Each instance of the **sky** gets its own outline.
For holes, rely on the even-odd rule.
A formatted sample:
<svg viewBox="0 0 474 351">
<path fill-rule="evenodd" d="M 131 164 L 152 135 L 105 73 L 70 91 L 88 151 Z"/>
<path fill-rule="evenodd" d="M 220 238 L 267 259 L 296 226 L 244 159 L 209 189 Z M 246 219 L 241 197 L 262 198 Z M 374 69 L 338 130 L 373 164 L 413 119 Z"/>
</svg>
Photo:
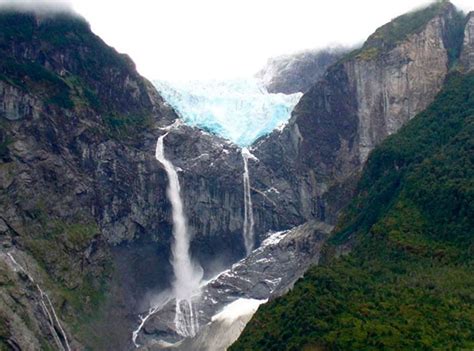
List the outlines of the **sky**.
<svg viewBox="0 0 474 351">
<path fill-rule="evenodd" d="M 76 0 L 61 1 L 49 1 L 51 7 L 66 2 L 91 23 L 92 30 L 120 52 L 128 54 L 135 62 L 140 73 L 150 79 L 184 80 L 193 79 L 228 79 L 253 75 L 263 66 L 268 58 L 299 51 L 339 45 L 352 45 L 361 43 L 377 28 L 399 15 L 426 4 L 426 0 L 262 0 Z M 465 11 L 474 10 L 474 0 L 452 0 L 454 4 Z M 17 4 L 26 1 L 16 0 Z"/>
</svg>

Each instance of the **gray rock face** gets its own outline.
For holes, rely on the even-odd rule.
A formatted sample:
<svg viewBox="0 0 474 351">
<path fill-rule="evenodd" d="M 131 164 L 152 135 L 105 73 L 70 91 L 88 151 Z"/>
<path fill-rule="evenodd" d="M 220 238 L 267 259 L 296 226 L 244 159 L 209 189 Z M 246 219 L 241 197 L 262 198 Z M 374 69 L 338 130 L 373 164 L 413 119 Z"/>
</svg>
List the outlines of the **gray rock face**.
<svg viewBox="0 0 474 351">
<path fill-rule="evenodd" d="M 14 87 L 10 85 L 0 82 L 0 118 L 5 118 L 12 121 L 18 120 L 22 118 L 30 117 L 34 118 L 39 116 L 39 112 L 43 108 L 40 101 L 27 94 L 25 94 Z"/>
<path fill-rule="evenodd" d="M 204 335 L 214 329 L 214 324 L 220 324 L 214 317 L 232 303 L 240 299 L 266 300 L 282 294 L 288 290 L 310 265 L 318 263 L 321 248 L 332 227 L 320 222 L 310 222 L 291 230 L 283 232 L 272 233 L 263 241 L 261 246 L 239 262 L 235 263 L 232 267 L 211 280 L 202 287 L 200 296 L 195 298 L 193 302 L 198 315 L 201 331 L 193 338 L 184 339 L 176 333 L 174 321 L 174 300 L 168 302 L 159 308 L 145 323 L 137 339 L 139 344 L 149 345 L 143 349 L 152 350 L 167 349 L 166 344 L 173 343 L 172 349 L 185 350 L 202 350 L 217 351 L 224 350 L 235 340 L 229 340 L 227 345 L 220 349 L 214 348 L 209 335 Z M 236 318 L 235 323 L 243 329 L 242 319 Z"/>
<path fill-rule="evenodd" d="M 185 208 L 193 238 L 192 245 L 194 254 L 203 265 L 207 273 L 212 275 L 214 269 L 210 266 L 226 267 L 240 259 L 245 253 L 243 238 L 244 206 L 243 177 L 244 167 L 240 148 L 222 139 L 182 124 L 175 128 L 172 128 L 164 141 L 165 153 L 178 169 Z M 249 159 L 251 191 L 255 221 L 256 245 L 260 242 L 263 234 L 271 230 L 285 229 L 294 226 L 294 214 L 282 208 L 276 208 L 274 199 L 278 198 L 281 203 L 289 203 L 293 199 L 288 199 L 284 194 L 280 194 L 270 187 L 261 188 L 261 178 L 267 177 L 266 166 L 260 165 L 258 160 Z M 271 184 L 271 180 L 267 179 L 267 183 Z"/>
<path fill-rule="evenodd" d="M 39 350 L 49 343 L 59 350 L 77 349 L 82 347 L 72 337 L 71 331 L 64 328 L 64 323 L 59 320 L 56 311 L 57 306 L 53 305 L 49 296 L 44 290 L 34 279 L 32 275 L 40 276 L 40 269 L 26 256 L 20 255 L 20 251 L 0 249 L 0 277 L 2 284 L 0 291 L 0 300 L 2 305 L 1 314 L 2 319 L 7 318 L 10 326 L 11 335 L 1 344 L 12 350 Z"/>
<path fill-rule="evenodd" d="M 358 147 L 355 151 L 358 155 L 361 164 L 365 162 L 370 151 L 378 144 L 389 135 L 394 133 L 410 119 L 423 110 L 431 103 L 441 88 L 448 69 L 448 59 L 447 50 L 443 40 L 445 27 L 445 22 L 451 14 L 447 13 L 430 20 L 422 32 L 411 35 L 404 41 L 391 50 L 380 60 L 375 61 L 362 58 L 348 61 L 343 66 L 348 75 L 348 79 L 357 95 L 357 113 L 358 120 L 356 142 Z"/>
<path fill-rule="evenodd" d="M 253 148 L 256 156 L 270 169 L 272 175 L 265 178 L 280 184 L 285 184 L 285 191 L 292 193 L 288 198 L 298 199 L 298 203 L 293 204 L 295 213 L 299 213 L 304 219 L 316 218 L 334 223 L 341 208 L 347 203 L 360 171 L 370 151 L 389 135 L 394 133 L 405 123 L 428 106 L 441 88 L 448 71 L 448 43 L 445 38 L 456 9 L 448 3 L 440 7 L 439 11 L 420 28 L 397 41 L 388 43 L 383 40 L 384 31 L 391 30 L 389 25 L 383 27 L 370 37 L 362 49 L 356 51 L 328 69 L 322 80 L 311 88 L 302 98 L 294 110 L 290 121 L 282 132 L 277 131 L 255 144 Z"/>
<path fill-rule="evenodd" d="M 464 32 L 464 38 L 461 56 L 460 60 L 465 69 L 469 71 L 474 69 L 474 12 L 469 12 Z"/>
<path fill-rule="evenodd" d="M 270 93 L 278 93 L 291 94 L 299 92 L 307 92 L 323 75 L 328 67 L 333 64 L 345 54 L 349 51 L 343 48 L 334 48 L 330 49 L 326 49 L 307 51 L 294 54 L 281 56 L 269 59 L 265 67 L 255 75 L 261 79 L 264 85 Z"/>
</svg>

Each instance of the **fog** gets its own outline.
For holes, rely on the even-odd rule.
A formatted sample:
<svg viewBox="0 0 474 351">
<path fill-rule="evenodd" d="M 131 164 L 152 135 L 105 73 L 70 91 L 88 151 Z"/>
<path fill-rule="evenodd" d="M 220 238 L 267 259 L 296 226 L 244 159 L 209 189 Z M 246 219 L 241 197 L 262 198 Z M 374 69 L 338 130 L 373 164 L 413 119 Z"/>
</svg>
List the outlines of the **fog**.
<svg viewBox="0 0 474 351">
<path fill-rule="evenodd" d="M 73 0 L 69 1 L 13 1 L 19 9 L 63 11 L 72 8 L 86 18 L 91 24 L 93 31 L 121 52 L 129 54 L 136 63 L 139 72 L 151 79 L 221 79 L 251 76 L 261 68 L 269 57 L 305 50 L 339 45 L 352 46 L 362 42 L 377 28 L 397 16 L 426 4 L 426 0 L 400 0 L 384 1 L 362 0 L 357 1 L 349 0 L 318 1 L 310 0 L 198 0 L 133 0 L 102 1 L 98 0 Z M 466 11 L 474 9 L 474 0 L 453 0 L 454 4 Z"/>
</svg>

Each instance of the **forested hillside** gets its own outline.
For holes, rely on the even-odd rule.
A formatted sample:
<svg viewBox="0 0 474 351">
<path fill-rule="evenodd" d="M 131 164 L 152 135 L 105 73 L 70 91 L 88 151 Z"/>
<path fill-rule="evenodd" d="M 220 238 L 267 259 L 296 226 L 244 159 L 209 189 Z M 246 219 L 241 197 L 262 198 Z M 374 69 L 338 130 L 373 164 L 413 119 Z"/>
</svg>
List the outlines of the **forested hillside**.
<svg viewBox="0 0 474 351">
<path fill-rule="evenodd" d="M 456 73 L 450 76 L 443 90 L 432 105 L 401 129 L 399 133 L 390 137 L 370 155 L 355 197 L 339 224 L 331 241 L 326 248 L 326 260 L 322 265 L 311 269 L 289 294 L 261 307 L 231 350 L 352 350 L 359 349 L 370 350 L 393 349 L 405 350 L 424 349 L 470 349 L 474 347 L 474 259 L 474 73 L 466 76 Z M 352 252 L 345 257 L 337 254 L 352 246 Z"/>
</svg>

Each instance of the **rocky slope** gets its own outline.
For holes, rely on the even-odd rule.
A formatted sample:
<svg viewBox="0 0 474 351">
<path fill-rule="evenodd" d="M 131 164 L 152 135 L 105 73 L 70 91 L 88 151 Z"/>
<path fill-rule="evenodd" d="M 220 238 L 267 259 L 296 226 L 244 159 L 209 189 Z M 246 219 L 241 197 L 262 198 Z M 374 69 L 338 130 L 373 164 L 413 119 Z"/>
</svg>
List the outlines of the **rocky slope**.
<svg viewBox="0 0 474 351">
<path fill-rule="evenodd" d="M 2 10 L 0 14 L 0 48 L 2 59 L 0 66 L 0 120 L 1 126 L 0 203 L 2 252 L 11 253 L 49 295 L 61 319 L 68 324 L 66 331 L 70 339 L 74 335 L 82 342 L 90 342 L 106 326 L 93 326 L 89 321 L 107 317 L 108 309 L 104 301 L 109 301 L 107 291 L 115 290 L 111 277 L 121 280 L 124 272 L 116 269 L 121 257 L 114 259 L 117 244 L 134 241 L 130 251 L 166 235 L 166 202 L 164 192 L 165 175 L 149 151 L 154 148 L 159 123 L 170 123 L 175 117 L 149 83 L 139 76 L 129 58 L 118 54 L 93 34 L 85 21 L 70 14 L 41 15 Z M 15 312 L 3 313 L 2 326 L 2 343 L 15 344 L 21 349 L 36 349 L 33 345 L 48 339 L 40 332 L 48 323 L 41 313 L 23 315 L 25 310 L 37 308 L 36 298 L 26 299 L 22 309 L 10 302 L 21 290 L 2 289 L 2 306 Z M 11 317 L 23 320 L 23 325 L 10 323 Z M 119 336 L 122 323 L 115 323 Z M 34 291 L 26 290 L 26 294 L 36 296 Z"/>
<path fill-rule="evenodd" d="M 195 298 L 194 302 L 201 329 L 195 337 L 184 339 L 175 333 L 174 324 L 174 300 L 166 302 L 149 317 L 138 335 L 136 342 L 141 345 L 149 345 L 144 349 L 151 350 L 158 350 L 162 349 L 223 351 L 235 340 L 238 334 L 229 339 L 222 335 L 216 334 L 214 340 L 212 331 L 220 328 L 221 320 L 214 317 L 229 308 L 232 303 L 250 301 L 263 301 L 286 292 L 310 265 L 318 263 L 322 246 L 333 227 L 319 222 L 311 222 L 287 231 L 270 233 L 259 248 L 253 251 L 250 255 L 236 263 L 230 268 L 204 284 L 201 289 L 201 295 Z M 242 330 L 244 324 L 239 319 L 240 315 L 238 309 L 224 321 L 228 328 L 236 322 L 235 328 Z M 220 348 L 216 347 L 219 338 Z"/>
<path fill-rule="evenodd" d="M 307 92 L 323 75 L 328 67 L 333 64 L 350 50 L 343 48 L 330 48 L 326 49 L 307 51 L 289 55 L 285 55 L 269 59 L 265 67 L 255 75 L 259 78 L 270 93 L 276 93 L 291 94 L 299 92 Z"/>
<path fill-rule="evenodd" d="M 295 108 L 288 124 L 282 131 L 276 131 L 268 137 L 256 142 L 253 148 L 255 154 L 267 168 L 271 175 L 261 179 L 263 188 L 272 186 L 292 199 L 298 199 L 288 207 L 290 211 L 301 216 L 302 220 L 315 218 L 334 223 L 340 210 L 350 199 L 355 181 L 370 151 L 384 139 L 398 130 L 404 124 L 429 105 L 440 90 L 449 68 L 459 54 L 459 45 L 465 18 L 448 2 L 439 2 L 417 12 L 404 15 L 383 26 L 370 36 L 361 49 L 354 51 L 329 68 L 324 77 L 305 94 Z M 271 179 L 274 184 L 267 184 L 264 179 Z"/>
</svg>

